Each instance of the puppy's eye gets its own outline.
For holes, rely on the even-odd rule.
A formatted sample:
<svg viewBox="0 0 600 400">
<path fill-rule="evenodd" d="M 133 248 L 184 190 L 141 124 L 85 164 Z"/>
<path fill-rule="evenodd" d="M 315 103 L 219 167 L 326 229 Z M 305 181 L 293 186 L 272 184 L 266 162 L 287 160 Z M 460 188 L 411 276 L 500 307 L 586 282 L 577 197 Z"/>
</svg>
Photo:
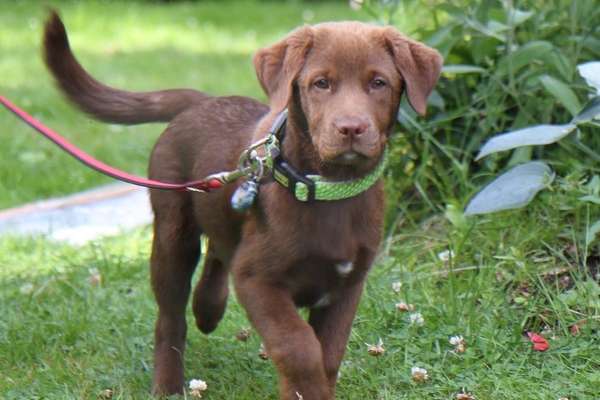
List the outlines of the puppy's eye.
<svg viewBox="0 0 600 400">
<path fill-rule="evenodd" d="M 387 86 L 387 82 L 384 79 L 380 78 L 374 78 L 370 83 L 371 88 L 374 89 L 380 89 L 386 86 Z"/>
<path fill-rule="evenodd" d="M 326 90 L 330 88 L 330 83 L 327 79 L 323 78 L 319 78 L 321 79 L 316 80 L 313 84 L 315 87 L 323 90 Z"/>
</svg>

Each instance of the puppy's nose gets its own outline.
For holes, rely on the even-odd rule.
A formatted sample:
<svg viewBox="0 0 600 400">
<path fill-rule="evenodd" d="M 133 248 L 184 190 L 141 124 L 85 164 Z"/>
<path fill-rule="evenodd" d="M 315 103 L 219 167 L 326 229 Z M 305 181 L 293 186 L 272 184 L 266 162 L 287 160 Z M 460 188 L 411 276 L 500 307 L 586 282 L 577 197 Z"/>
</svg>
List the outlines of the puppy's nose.
<svg viewBox="0 0 600 400">
<path fill-rule="evenodd" d="M 344 136 L 358 136 L 362 134 L 367 130 L 369 125 L 367 121 L 361 118 L 355 117 L 340 117 L 334 120 L 334 125 L 337 131 Z"/>
</svg>

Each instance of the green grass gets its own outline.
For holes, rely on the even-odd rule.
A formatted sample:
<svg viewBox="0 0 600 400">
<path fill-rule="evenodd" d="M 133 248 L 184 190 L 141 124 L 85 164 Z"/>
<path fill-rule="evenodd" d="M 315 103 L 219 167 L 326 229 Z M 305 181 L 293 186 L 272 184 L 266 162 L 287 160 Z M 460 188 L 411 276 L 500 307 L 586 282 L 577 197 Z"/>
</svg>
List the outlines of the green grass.
<svg viewBox="0 0 600 400">
<path fill-rule="evenodd" d="M 390 215 L 399 214 L 389 227 L 382 253 L 369 278 L 341 371 L 338 399 L 453 399 L 463 387 L 480 399 L 600 400 L 600 301 L 598 241 L 590 234 L 590 226 L 600 218 L 598 206 L 577 200 L 590 192 L 582 175 L 574 175 L 561 179 L 526 209 L 466 220 L 460 212 L 465 199 L 445 200 L 446 213 L 415 222 L 417 214 L 406 214 L 401 204 L 391 204 Z M 148 399 L 152 370 L 152 332 L 156 311 L 147 276 L 151 231 L 145 228 L 78 248 L 41 239 L 0 238 L 0 399 L 96 399 L 104 389 L 113 389 L 115 399 Z M 85 66 L 106 83 L 131 89 L 194 87 L 215 94 L 241 94 L 262 97 L 251 67 L 251 54 L 256 48 L 274 41 L 302 21 L 307 9 L 314 13 L 314 21 L 364 17 L 349 10 L 346 2 L 202 2 L 196 3 L 54 2 L 63 14 L 76 52 Z M 149 151 L 162 126 L 152 125 L 125 128 L 93 122 L 65 103 L 44 70 L 38 54 L 40 28 L 46 11 L 38 1 L 0 2 L 0 91 L 101 159 L 143 175 Z M 235 340 L 235 334 L 249 323 L 233 297 L 224 320 L 212 336 L 201 335 L 193 326 L 191 314 L 186 363 L 186 379 L 201 378 L 209 383 L 205 399 L 255 400 L 276 397 L 275 372 L 270 363 L 258 359 L 259 338 L 254 333 L 246 344 Z M 39 198 L 68 193 L 109 181 L 80 166 L 3 111 L 0 115 L 0 209 Z M 523 332 L 544 330 L 551 348 L 545 353 L 533 352 Z M 411 326 L 408 314 L 395 310 L 395 302 L 410 302 L 424 316 L 424 326 Z M 431 379 L 419 385 L 411 380 L 410 369 L 414 366 L 427 368 Z M 451 335 L 463 335 L 467 344 L 466 353 L 456 353 L 448 342 Z M 382 340 L 386 351 L 380 358 L 368 355 L 366 346 Z M 412 187 L 407 177 L 398 173 L 396 187 Z M 440 260 L 438 254 L 449 249 L 455 254 L 448 263 Z M 101 275 L 102 283 L 94 286 L 89 280 L 93 270 Z M 575 337 L 569 329 L 580 322 L 581 332 Z M 399 294 L 392 291 L 393 282 L 403 282 Z"/>
<path fill-rule="evenodd" d="M 600 335 L 600 286 L 591 276 L 598 273 L 600 258 L 597 254 L 585 261 L 585 230 L 600 213 L 575 199 L 587 191 L 574 179 L 564 181 L 554 193 L 545 193 L 528 211 L 517 211 L 465 221 L 453 213 L 450 219 L 437 215 L 414 227 L 399 220 L 398 232 L 387 239 L 388 244 L 369 278 L 341 372 L 339 399 L 451 399 L 464 387 L 481 399 L 600 399 Z M 5 239 L 0 242 L 0 304 L 4 305 L 0 320 L 0 397 L 4 399 L 43 398 L 95 398 L 103 389 L 112 388 L 117 399 L 147 398 L 151 380 L 152 331 L 155 309 L 147 277 L 150 229 L 144 228 L 130 234 L 77 248 L 39 240 Z M 234 335 L 249 324 L 238 304 L 231 300 L 224 320 L 214 334 L 205 337 L 194 328 L 191 313 L 186 363 L 186 379 L 200 378 L 208 382 L 207 399 L 259 399 L 276 397 L 274 367 L 257 356 L 260 341 L 255 333 L 246 344 L 234 339 Z M 523 335 L 524 331 L 545 331 L 551 348 L 543 353 L 533 351 Z M 414 304 L 425 320 L 424 326 L 411 326 L 408 314 L 397 311 L 394 305 L 401 300 Z M 409 375 L 412 365 L 427 368 L 431 379 L 423 384 L 413 383 Z M 468 343 L 464 354 L 455 353 L 447 338 L 461 334 Z M 366 343 L 375 344 L 381 337 L 386 351 L 381 357 L 368 356 Z M 437 255 L 450 248 L 455 254 L 450 263 L 442 262 Z M 93 286 L 88 279 L 95 268 L 102 276 L 102 284 Z M 572 336 L 569 327 L 584 320 L 579 336 Z M 392 282 L 402 282 L 400 293 L 392 291 Z"/>
</svg>

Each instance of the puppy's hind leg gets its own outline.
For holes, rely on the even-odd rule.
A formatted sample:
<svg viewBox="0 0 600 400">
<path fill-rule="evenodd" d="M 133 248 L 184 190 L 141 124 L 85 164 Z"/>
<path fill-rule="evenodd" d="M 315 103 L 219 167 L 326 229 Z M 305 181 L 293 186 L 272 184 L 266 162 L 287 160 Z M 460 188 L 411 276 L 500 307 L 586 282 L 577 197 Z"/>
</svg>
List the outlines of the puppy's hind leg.
<svg viewBox="0 0 600 400">
<path fill-rule="evenodd" d="M 216 257 L 213 247 L 209 244 L 201 278 L 195 287 L 193 299 L 193 310 L 197 326 L 202 332 L 207 334 L 215 330 L 217 326 L 224 314 L 226 307 L 229 290 L 228 287 L 228 266 Z"/>
<path fill-rule="evenodd" d="M 158 306 L 158 317 L 155 328 L 154 371 L 153 393 L 157 395 L 166 395 L 183 392 L 184 380 L 183 358 L 187 326 L 186 328 L 185 308 L 190 294 L 191 278 L 200 256 L 200 230 L 185 213 L 186 194 L 175 193 L 161 194 L 153 193 L 153 204 L 155 213 L 154 232 L 151 261 L 151 283 Z"/>
</svg>

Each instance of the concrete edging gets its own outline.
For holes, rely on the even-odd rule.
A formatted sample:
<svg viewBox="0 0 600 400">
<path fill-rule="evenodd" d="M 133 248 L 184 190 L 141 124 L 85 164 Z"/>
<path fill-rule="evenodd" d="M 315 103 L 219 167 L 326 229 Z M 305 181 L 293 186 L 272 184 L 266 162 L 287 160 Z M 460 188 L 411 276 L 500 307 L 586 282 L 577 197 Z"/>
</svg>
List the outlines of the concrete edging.
<svg viewBox="0 0 600 400">
<path fill-rule="evenodd" d="M 63 197 L 34 202 L 17 207 L 0 211 L 0 236 L 7 234 L 21 236 L 44 236 L 50 239 L 80 245 L 104 236 L 116 235 L 126 230 L 150 223 L 153 218 L 148 198 L 147 189 L 120 183 L 108 185 Z"/>
</svg>

